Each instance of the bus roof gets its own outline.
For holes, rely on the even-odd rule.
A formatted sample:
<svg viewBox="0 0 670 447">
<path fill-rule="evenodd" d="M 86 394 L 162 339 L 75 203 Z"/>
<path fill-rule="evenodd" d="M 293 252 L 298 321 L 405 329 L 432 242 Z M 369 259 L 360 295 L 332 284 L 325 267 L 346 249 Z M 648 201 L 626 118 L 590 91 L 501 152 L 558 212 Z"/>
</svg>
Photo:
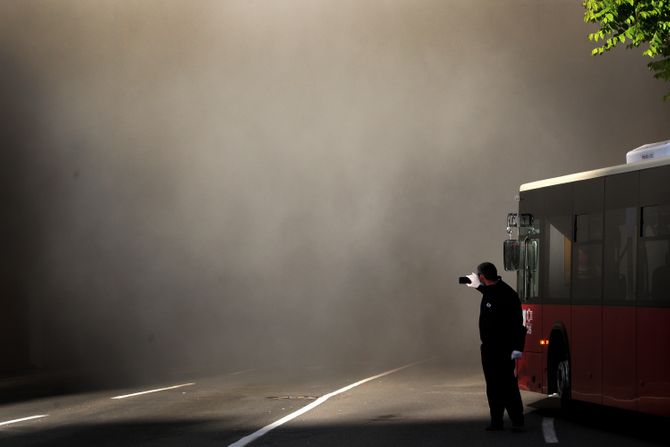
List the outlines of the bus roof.
<svg viewBox="0 0 670 447">
<path fill-rule="evenodd" d="M 663 158 L 654 160 L 635 162 L 636 163 L 625 164 L 588 171 L 542 180 L 527 183 L 520 185 L 520 192 L 547 187 L 555 185 L 564 184 L 606 176 L 636 171 L 670 164 L 670 158 Z"/>
</svg>

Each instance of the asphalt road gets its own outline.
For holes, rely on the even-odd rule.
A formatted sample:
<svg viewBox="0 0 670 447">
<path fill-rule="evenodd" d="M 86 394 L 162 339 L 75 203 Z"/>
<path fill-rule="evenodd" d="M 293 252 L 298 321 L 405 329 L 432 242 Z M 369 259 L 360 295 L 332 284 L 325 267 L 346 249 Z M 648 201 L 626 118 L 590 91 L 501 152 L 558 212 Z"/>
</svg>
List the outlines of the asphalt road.
<svg viewBox="0 0 670 447">
<path fill-rule="evenodd" d="M 172 382 L 151 383 L 138 387 L 81 392 L 41 398 L 24 398 L 0 406 L 0 445 L 4 447 L 21 446 L 287 446 L 497 446 L 580 445 L 637 446 L 670 444 L 665 432 L 668 420 L 593 407 L 579 407 L 573 416 L 562 416 L 555 399 L 532 393 L 521 393 L 526 407 L 527 431 L 484 432 L 488 417 L 482 374 L 478 371 L 457 371 L 438 358 L 417 364 L 376 366 L 360 365 L 333 368 L 316 365 L 312 367 L 234 371 L 214 376 L 184 376 Z"/>
</svg>

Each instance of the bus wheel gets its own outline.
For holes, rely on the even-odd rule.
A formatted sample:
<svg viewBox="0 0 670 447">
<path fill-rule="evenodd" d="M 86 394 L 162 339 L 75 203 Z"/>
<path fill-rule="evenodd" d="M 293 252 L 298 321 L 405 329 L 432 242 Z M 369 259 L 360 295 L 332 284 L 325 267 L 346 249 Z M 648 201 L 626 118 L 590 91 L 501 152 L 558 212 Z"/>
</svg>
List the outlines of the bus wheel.
<svg viewBox="0 0 670 447">
<path fill-rule="evenodd" d="M 568 357 L 557 363 L 556 378 L 557 391 L 561 401 L 561 407 L 565 410 L 569 409 L 571 400 L 570 363 Z"/>
</svg>

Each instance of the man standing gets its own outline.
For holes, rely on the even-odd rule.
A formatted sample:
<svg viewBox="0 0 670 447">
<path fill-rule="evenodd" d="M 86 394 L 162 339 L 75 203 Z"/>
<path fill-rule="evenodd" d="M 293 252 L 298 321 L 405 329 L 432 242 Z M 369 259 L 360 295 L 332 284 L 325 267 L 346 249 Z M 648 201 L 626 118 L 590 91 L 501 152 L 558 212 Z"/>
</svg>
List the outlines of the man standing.
<svg viewBox="0 0 670 447">
<path fill-rule="evenodd" d="M 515 361 L 521 357 L 524 348 L 525 334 L 520 300 L 516 291 L 507 284 L 498 276 L 496 267 L 491 262 L 484 262 L 477 267 L 477 272 L 467 276 L 471 282 L 466 286 L 475 288 L 483 294 L 480 308 L 479 325 L 482 365 L 486 383 L 486 392 L 490 411 L 491 421 L 485 430 L 492 431 L 503 430 L 503 416 L 506 409 L 512 423 L 512 431 L 523 431 L 524 427 L 523 406 L 515 373 Z"/>
</svg>

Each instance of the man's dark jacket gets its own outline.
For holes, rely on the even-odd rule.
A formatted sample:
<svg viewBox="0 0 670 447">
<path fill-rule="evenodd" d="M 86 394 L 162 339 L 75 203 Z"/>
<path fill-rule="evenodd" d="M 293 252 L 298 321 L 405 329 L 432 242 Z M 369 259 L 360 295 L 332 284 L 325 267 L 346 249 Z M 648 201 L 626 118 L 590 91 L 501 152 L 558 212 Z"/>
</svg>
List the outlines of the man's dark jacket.
<svg viewBox="0 0 670 447">
<path fill-rule="evenodd" d="M 480 307 L 479 326 L 481 343 L 488 348 L 503 351 L 510 353 L 514 350 L 523 351 L 525 339 L 525 330 L 523 323 L 521 305 L 518 295 L 515 290 L 499 278 L 496 283 L 488 286 L 482 284 L 477 288 L 483 295 Z"/>
</svg>

